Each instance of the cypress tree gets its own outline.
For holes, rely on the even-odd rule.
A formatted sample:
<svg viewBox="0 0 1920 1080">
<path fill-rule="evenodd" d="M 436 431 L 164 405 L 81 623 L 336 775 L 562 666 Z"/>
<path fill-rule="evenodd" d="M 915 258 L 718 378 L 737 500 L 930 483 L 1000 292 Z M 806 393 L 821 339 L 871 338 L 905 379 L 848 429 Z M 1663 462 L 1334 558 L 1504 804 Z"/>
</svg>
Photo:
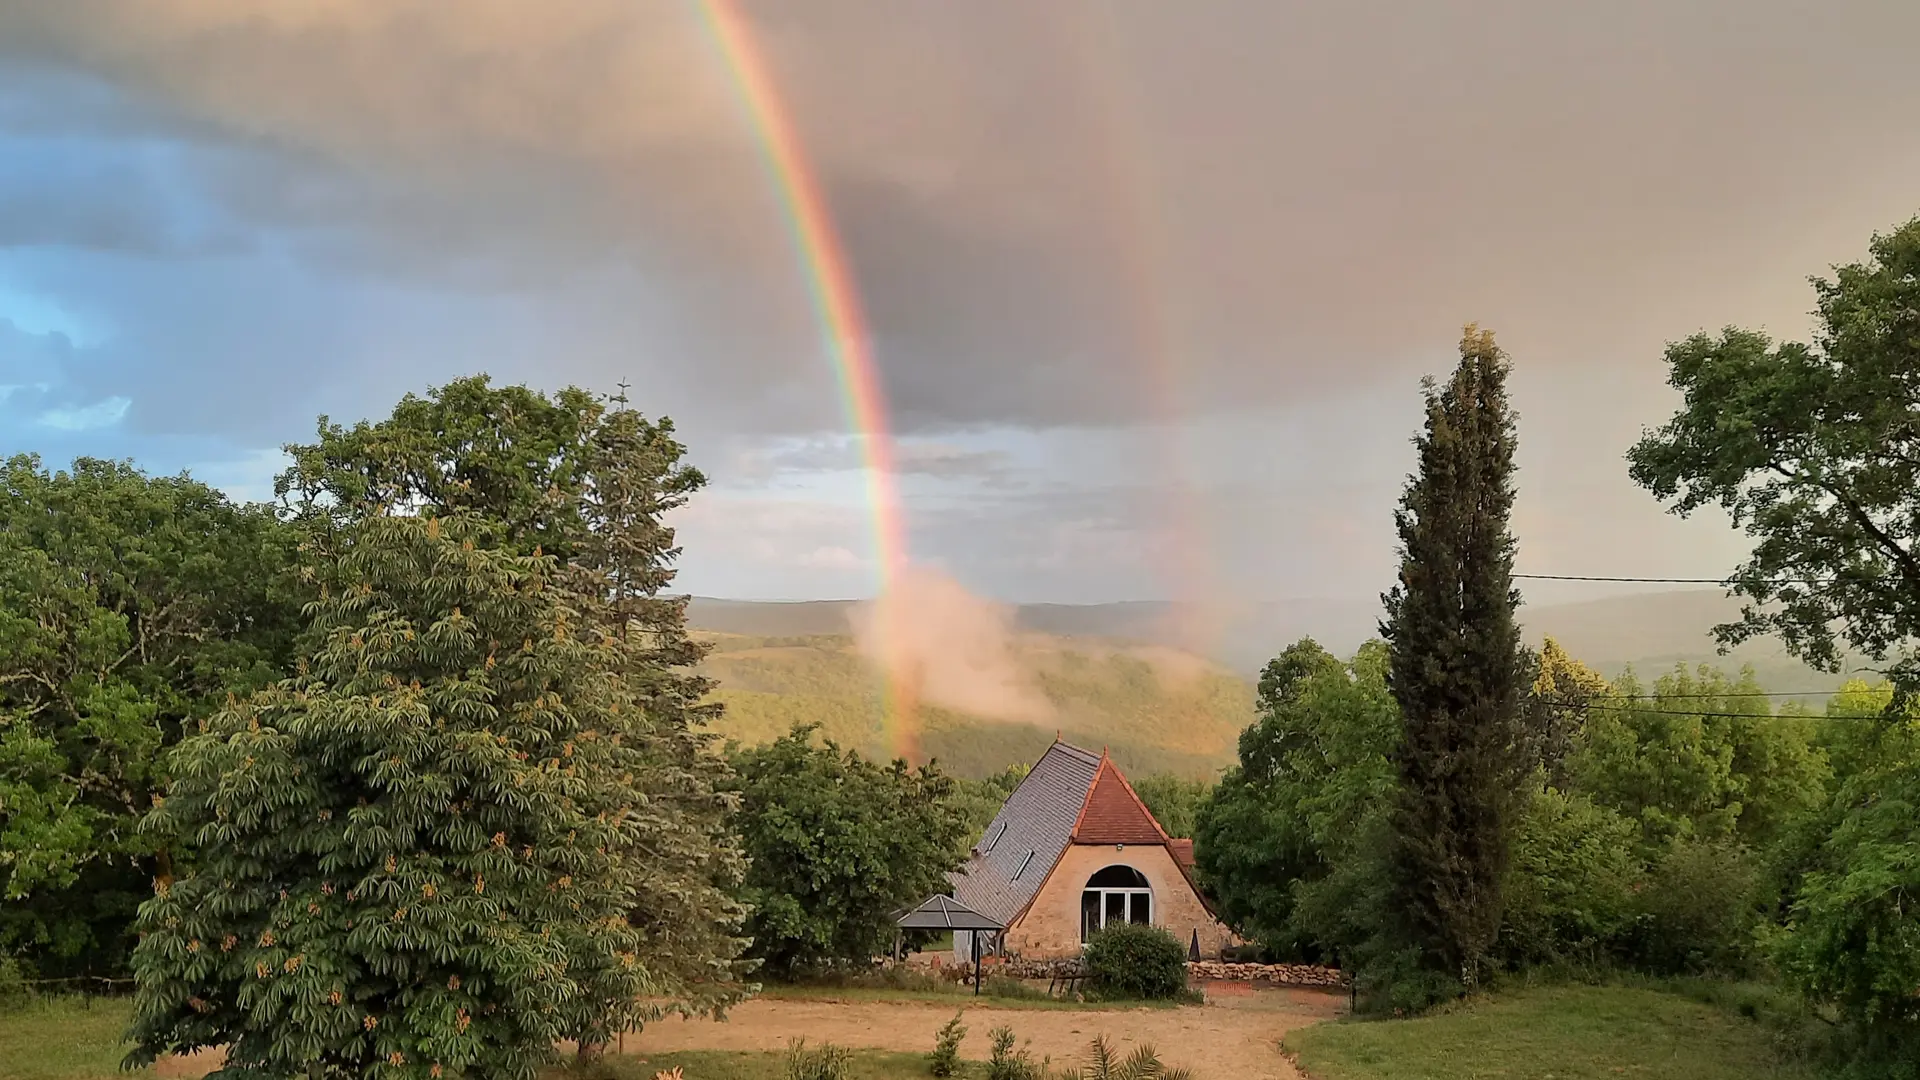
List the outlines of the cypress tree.
<svg viewBox="0 0 1920 1080">
<path fill-rule="evenodd" d="M 1419 461 L 1395 517 L 1402 546 L 1399 582 L 1383 599 L 1387 613 L 1381 629 L 1390 649 L 1389 684 L 1403 716 L 1404 736 L 1394 758 L 1400 780 L 1391 819 L 1395 836 L 1390 893 L 1395 916 L 1423 968 L 1472 987 L 1499 928 L 1509 822 L 1517 779 L 1516 727 L 1522 659 L 1512 575 L 1514 545 L 1508 522 L 1513 499 L 1515 424 L 1505 389 L 1509 363 L 1488 333 L 1469 325 L 1461 340 L 1459 365 L 1445 385 L 1425 382 L 1426 424 L 1415 440 Z"/>
</svg>

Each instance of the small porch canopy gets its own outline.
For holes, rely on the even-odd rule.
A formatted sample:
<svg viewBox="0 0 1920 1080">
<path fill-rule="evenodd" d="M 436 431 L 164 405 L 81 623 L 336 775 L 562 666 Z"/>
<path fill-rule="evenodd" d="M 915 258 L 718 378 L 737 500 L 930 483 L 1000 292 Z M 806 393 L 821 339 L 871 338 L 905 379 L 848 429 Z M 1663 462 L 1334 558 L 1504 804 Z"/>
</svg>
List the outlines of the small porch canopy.
<svg viewBox="0 0 1920 1080">
<path fill-rule="evenodd" d="M 938 894 L 929 898 L 917 907 L 898 915 L 896 922 L 898 929 L 970 931 L 972 956 L 974 967 L 974 994 L 980 994 L 980 932 L 1003 932 L 1005 925 L 970 908 L 950 896 Z"/>
</svg>

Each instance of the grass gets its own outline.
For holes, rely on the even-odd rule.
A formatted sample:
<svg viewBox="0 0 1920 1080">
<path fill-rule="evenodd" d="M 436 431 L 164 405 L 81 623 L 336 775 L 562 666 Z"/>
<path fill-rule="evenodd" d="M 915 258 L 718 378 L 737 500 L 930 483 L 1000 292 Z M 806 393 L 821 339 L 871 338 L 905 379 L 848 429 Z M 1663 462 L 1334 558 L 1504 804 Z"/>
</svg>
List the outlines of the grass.
<svg viewBox="0 0 1920 1080">
<path fill-rule="evenodd" d="M 1567 985 L 1519 990 L 1412 1020 L 1355 1020 L 1317 1025 L 1288 1033 L 1283 1044 L 1312 1080 L 1483 1080 L 1550 1077 L 1554 1080 L 1616 1080 L 1621 1077 L 1674 1078 L 1681 1080 L 1810 1080 L 1816 1074 L 1805 1064 L 1782 1059 L 1770 1030 L 1727 1009 L 1691 997 L 1644 987 Z"/>
<path fill-rule="evenodd" d="M 0 1009 L 0 1076 L 7 1080 L 115 1080 L 153 1076 L 151 1070 L 123 1073 L 118 1066 L 128 1048 L 121 1038 L 131 1019 L 131 1002 L 122 998 L 37 997 L 19 1008 Z M 611 1059 L 596 1068 L 615 1080 L 651 1080 L 655 1072 L 681 1064 L 687 1077 L 702 1080 L 783 1080 L 784 1053 L 715 1052 L 649 1055 L 644 1069 L 633 1059 Z M 955 985 L 947 989 L 920 988 L 784 986 L 767 986 L 762 996 L 792 1000 L 964 1003 L 971 1000 L 971 988 Z M 926 1055 L 855 1051 L 847 1080 L 884 1080 L 926 1076 Z M 1167 1003 L 1081 1003 L 1049 999 L 983 995 L 979 1003 L 996 1008 L 1030 1010 L 1115 1010 L 1146 1007 L 1169 1007 Z M 984 1075 L 984 1065 L 963 1062 L 957 1077 Z"/>
<path fill-rule="evenodd" d="M 123 1073 L 118 1066 L 128 1048 L 121 1039 L 131 1019 L 131 1004 L 127 999 L 95 998 L 89 1003 L 77 997 L 34 998 L 20 1007 L 0 1010 L 0 1075 L 10 1080 L 110 1080 L 121 1077 L 152 1076 L 150 1071 Z"/>
</svg>

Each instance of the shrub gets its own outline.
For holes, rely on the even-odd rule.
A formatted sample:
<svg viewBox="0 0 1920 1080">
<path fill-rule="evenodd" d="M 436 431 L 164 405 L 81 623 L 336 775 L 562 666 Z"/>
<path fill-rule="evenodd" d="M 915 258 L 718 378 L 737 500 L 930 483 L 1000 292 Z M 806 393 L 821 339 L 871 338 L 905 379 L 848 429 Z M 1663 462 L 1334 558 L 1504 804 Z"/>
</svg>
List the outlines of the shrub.
<svg viewBox="0 0 1920 1080">
<path fill-rule="evenodd" d="M 17 1007 L 24 1003 L 29 996 L 29 985 L 26 980 L 26 973 L 18 960 L 11 956 L 0 954 L 0 1010 Z"/>
<path fill-rule="evenodd" d="M 1049 1071 L 1045 1060 L 1037 1064 L 1032 1060 L 1030 1052 L 1025 1046 L 1015 1050 L 1015 1036 L 1010 1028 L 1000 1027 L 991 1031 L 992 1047 L 987 1080 L 1046 1080 Z"/>
<path fill-rule="evenodd" d="M 954 1018 L 941 1028 L 937 1034 L 935 1047 L 929 1058 L 930 1071 L 933 1076 L 941 1078 L 951 1077 L 957 1068 L 959 1047 L 967 1032 L 967 1028 L 961 1023 L 963 1012 L 957 1012 Z"/>
<path fill-rule="evenodd" d="M 1636 917 L 1629 948 L 1637 967 L 1660 974 L 1699 973 L 1738 974 L 1750 966 L 1759 914 L 1757 900 L 1761 877 L 1758 865 L 1744 850 L 1726 844 L 1679 841 L 1655 864 L 1636 902 Z"/>
<path fill-rule="evenodd" d="M 1045 992 L 1015 978 L 1002 975 L 989 975 L 984 980 L 981 988 L 984 995 L 995 998 L 1021 1000 L 1038 1000 L 1047 998 Z"/>
<path fill-rule="evenodd" d="M 1527 801 L 1514 836 L 1505 885 L 1505 909 L 1500 951 L 1517 964 L 1559 963 L 1594 964 L 1601 961 L 1633 918 L 1634 891 L 1640 883 L 1640 867 L 1632 849 L 1639 832 L 1632 821 L 1579 795 L 1568 795 L 1552 788 L 1536 788 Z"/>
<path fill-rule="evenodd" d="M 1194 1080 L 1191 1071 L 1184 1068 L 1172 1068 L 1163 1064 L 1151 1044 L 1141 1044 L 1125 1058 L 1120 1058 L 1102 1033 L 1094 1038 L 1081 1068 L 1070 1069 L 1060 1074 L 1059 1080 Z"/>
<path fill-rule="evenodd" d="M 1186 989 L 1186 949 L 1172 934 L 1161 928 L 1136 924 L 1118 924 L 1096 933 L 1089 941 L 1085 955 L 1086 970 L 1093 988 L 1107 996 L 1123 998 L 1166 999 L 1177 997 Z"/>
<path fill-rule="evenodd" d="M 785 1080 L 846 1080 L 851 1057 L 850 1050 L 827 1043 L 810 1049 L 803 1038 L 790 1041 L 785 1061 L 784 1074 Z"/>
</svg>

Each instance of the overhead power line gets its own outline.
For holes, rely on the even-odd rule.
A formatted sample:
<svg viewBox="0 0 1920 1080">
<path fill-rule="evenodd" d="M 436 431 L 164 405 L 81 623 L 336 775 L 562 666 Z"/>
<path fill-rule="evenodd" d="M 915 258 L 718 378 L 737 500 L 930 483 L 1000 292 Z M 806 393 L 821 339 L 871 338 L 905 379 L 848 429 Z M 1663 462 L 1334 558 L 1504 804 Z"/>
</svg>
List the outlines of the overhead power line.
<svg viewBox="0 0 1920 1080">
<path fill-rule="evenodd" d="M 1676 583 L 1730 586 L 1737 582 L 1738 574 L 1719 578 L 1691 577 L 1649 577 L 1625 576 L 1512 573 L 1511 578 L 1530 580 L 1588 582 L 1633 583 Z M 1797 584 L 1834 584 L 1837 578 L 1778 577 L 1768 579 L 1768 584 L 1780 585 Z M 1903 576 L 1895 573 L 1852 578 L 1852 580 L 1898 580 Z"/>
<path fill-rule="evenodd" d="M 1547 701 L 1548 704 L 1569 708 L 1632 713 L 1637 715 L 1744 719 L 1809 719 L 1832 720 L 1858 720 L 1879 719 L 1878 715 L 1868 716 L 1823 714 L 1811 713 L 1806 714 L 1742 713 L 1719 711 L 1669 710 L 1650 709 L 1628 705 L 1610 705 L 1602 702 L 1584 703 L 1561 701 Z"/>
<path fill-rule="evenodd" d="M 1678 583 L 1728 585 L 1728 578 L 1646 577 L 1533 574 L 1514 573 L 1509 576 L 1517 579 L 1536 580 L 1633 583 Z"/>
<path fill-rule="evenodd" d="M 1782 692 L 1673 693 L 1605 694 L 1595 700 L 1654 700 L 1776 698 L 1785 698 L 1815 696 L 1833 696 L 1843 692 L 1837 689 Z M 1561 705 L 1565 702 L 1554 702 Z"/>
</svg>

